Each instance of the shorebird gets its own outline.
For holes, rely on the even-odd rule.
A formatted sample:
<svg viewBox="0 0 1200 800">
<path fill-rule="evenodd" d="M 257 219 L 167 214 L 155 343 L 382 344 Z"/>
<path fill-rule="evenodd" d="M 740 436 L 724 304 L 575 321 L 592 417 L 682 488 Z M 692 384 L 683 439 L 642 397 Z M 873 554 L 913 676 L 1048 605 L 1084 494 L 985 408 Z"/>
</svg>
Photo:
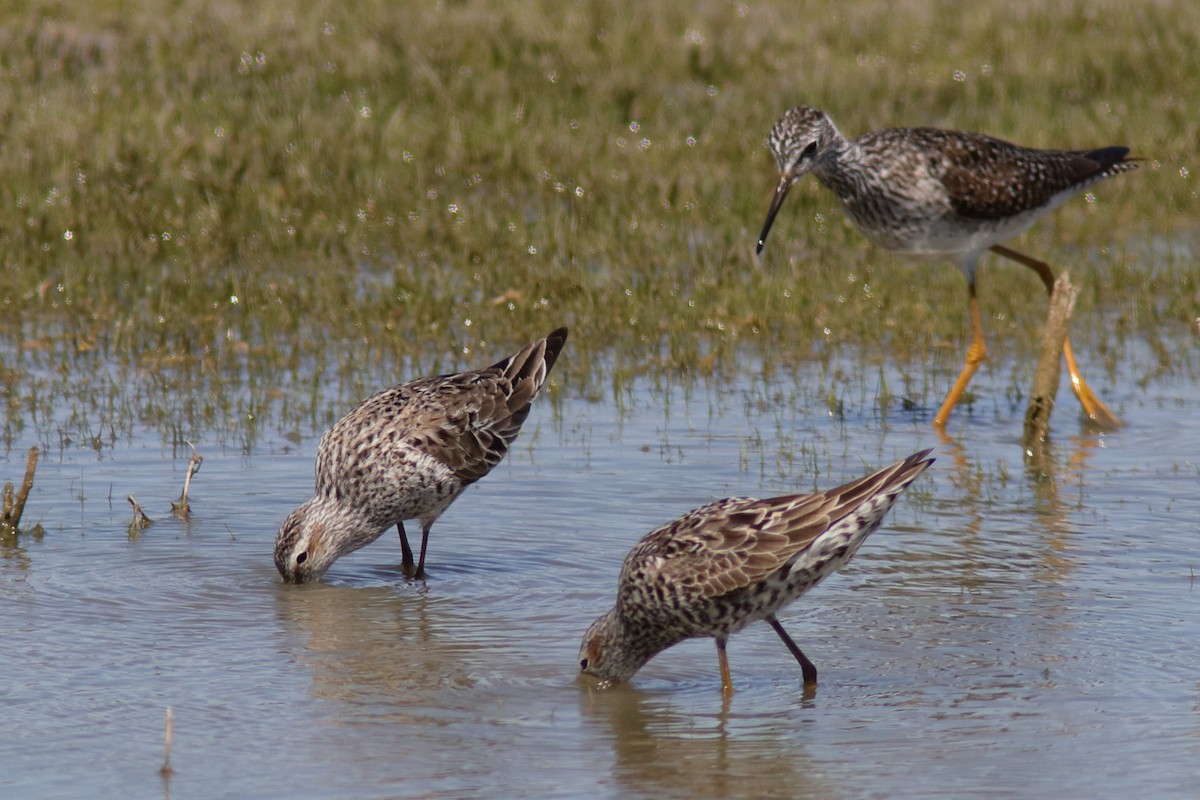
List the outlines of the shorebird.
<svg viewBox="0 0 1200 800">
<path fill-rule="evenodd" d="M 734 691 L 725 649 L 728 637 L 756 620 L 766 620 L 799 663 L 805 687 L 816 686 L 817 669 L 784 630 L 775 614 L 850 560 L 867 536 L 876 530 L 900 493 L 932 463 L 927 449 L 868 476 L 824 492 L 759 499 L 741 497 L 727 498 L 702 506 L 646 535 L 628 554 L 621 569 L 615 605 L 592 624 L 583 637 L 579 655 L 580 672 L 599 678 L 602 685 L 628 681 L 651 657 L 685 639 L 708 636 L 715 638 L 724 693 Z"/>
<path fill-rule="evenodd" d="M 292 512 L 279 530 L 274 547 L 275 564 L 286 581 L 300 583 L 317 580 L 337 558 L 372 543 L 394 524 L 399 532 L 404 570 L 423 578 L 429 532 L 433 523 L 468 486 L 488 474 L 506 455 L 567 339 L 567 328 L 561 328 L 486 369 L 413 380 L 379 392 L 360 403 L 322 436 L 317 450 L 315 495 Z M 419 519 L 422 531 L 419 560 L 415 564 L 402 521 Z"/>
<path fill-rule="evenodd" d="M 1136 168 L 1136 163 L 1127 159 L 1129 148 L 1116 146 L 1090 150 L 1047 150 L 1026 148 L 981 134 L 928 128 L 894 128 L 872 132 L 847 140 L 824 111 L 802 106 L 789 110 L 772 128 L 767 142 L 781 173 L 756 250 L 761 254 L 770 228 L 790 188 L 809 172 L 836 194 L 856 227 L 872 242 L 885 250 L 908 256 L 941 258 L 954 262 L 966 277 L 973 335 L 964 366 L 933 422 L 942 428 L 986 354 L 976 290 L 976 263 L 986 249 L 1035 270 L 1050 293 L 1055 279 L 1048 265 L 999 244 L 1031 227 L 1040 218 L 1098 180 Z M 1068 340 L 1062 345 L 1072 387 L 1088 417 L 1105 427 L 1117 427 L 1121 423 L 1095 395 L 1080 375 Z"/>
</svg>

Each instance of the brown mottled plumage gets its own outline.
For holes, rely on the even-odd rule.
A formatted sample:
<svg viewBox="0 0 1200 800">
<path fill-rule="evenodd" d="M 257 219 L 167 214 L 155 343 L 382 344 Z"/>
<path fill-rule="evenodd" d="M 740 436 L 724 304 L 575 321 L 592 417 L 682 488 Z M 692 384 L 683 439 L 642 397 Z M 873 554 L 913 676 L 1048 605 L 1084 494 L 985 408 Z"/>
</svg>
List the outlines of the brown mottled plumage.
<svg viewBox="0 0 1200 800">
<path fill-rule="evenodd" d="M 561 328 L 486 369 L 415 380 L 384 390 L 363 401 L 323 435 L 317 451 L 315 495 L 290 514 L 277 535 L 274 554 L 276 566 L 285 580 L 298 583 L 317 580 L 337 558 L 373 542 L 391 525 L 398 526 L 405 569 L 413 568 L 413 555 L 404 530 L 403 519 L 418 519 L 422 527 L 422 544 L 415 574 L 423 576 L 428 534 L 433 523 L 467 487 L 487 474 L 502 460 L 528 415 L 531 402 L 542 387 L 567 338 L 567 329 Z"/>
<path fill-rule="evenodd" d="M 716 641 L 724 691 L 733 691 L 724 647 L 729 636 L 752 622 L 766 619 L 800 664 L 806 685 L 816 684 L 816 670 L 780 625 L 775 614 L 826 577 L 844 566 L 869 534 L 876 530 L 899 494 L 932 463 L 927 449 L 864 478 L 824 492 L 762 499 L 728 498 L 700 507 L 646 535 L 626 557 L 619 577 L 616 605 L 593 623 L 584 635 L 579 656 L 580 670 L 607 683 L 627 681 L 654 655 L 684 639 L 711 635 Z"/>
<path fill-rule="evenodd" d="M 1037 220 L 1098 180 L 1136 168 L 1136 163 L 1127 159 L 1129 148 L 1115 146 L 1092 150 L 1050 150 L 1026 148 L 982 134 L 927 128 L 894 128 L 870 132 L 851 140 L 843 136 L 826 113 L 808 106 L 790 109 L 772 128 L 767 142 L 781 173 L 757 247 L 761 254 L 769 231 L 791 187 L 809 172 L 837 195 L 855 226 L 876 245 L 901 255 L 941 258 L 954 262 L 967 278 L 973 325 L 973 341 L 963 370 L 934 421 L 942 426 L 986 354 L 976 296 L 976 263 L 987 249 L 1036 270 L 1049 293 L 1055 280 L 1048 265 L 1001 246 L 1002 242 L 1025 231 Z M 1120 423 L 1081 379 L 1068 341 L 1063 347 L 1074 390 L 1089 417 L 1112 428 Z"/>
</svg>

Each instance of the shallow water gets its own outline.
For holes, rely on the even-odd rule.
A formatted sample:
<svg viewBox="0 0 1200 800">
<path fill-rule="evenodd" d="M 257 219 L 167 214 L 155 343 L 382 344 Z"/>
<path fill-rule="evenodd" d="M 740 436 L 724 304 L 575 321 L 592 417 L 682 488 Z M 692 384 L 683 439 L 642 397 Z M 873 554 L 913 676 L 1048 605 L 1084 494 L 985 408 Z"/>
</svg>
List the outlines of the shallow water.
<svg viewBox="0 0 1200 800">
<path fill-rule="evenodd" d="M 193 485 L 191 520 L 171 517 L 188 458 L 148 428 L 101 450 L 71 447 L 45 454 L 27 512 L 46 532 L 0 549 L 0 765 L 0 791 L 10 797 L 466 797 L 879 797 L 1182 796 L 1200 784 L 1200 390 L 1194 377 L 1160 376 L 1140 386 L 1127 375 L 1096 386 L 1129 425 L 1105 437 L 1080 427 L 1073 398 L 1061 392 L 1050 454 L 1037 466 L 1027 464 L 1020 441 L 1021 411 L 1002 400 L 1004 380 L 986 369 L 973 386 L 982 399 L 941 437 L 928 424 L 929 410 L 876 412 L 872 379 L 852 390 L 839 420 L 795 388 L 829 379 L 830 369 L 804 365 L 766 381 L 748 367 L 733 386 L 635 387 L 620 402 L 578 400 L 569 390 L 539 401 L 510 458 L 451 508 L 432 530 L 427 583 L 403 579 L 395 533 L 337 563 L 320 586 L 282 586 L 270 558 L 276 525 L 309 491 L 317 430 L 297 444 L 264 434 L 250 451 L 198 443 L 205 462 Z M 802 695 L 797 665 L 766 625 L 734 636 L 728 650 L 737 692 L 724 702 L 712 643 L 687 642 L 654 659 L 628 686 L 602 692 L 575 677 L 579 636 L 611 602 L 621 558 L 652 527 L 715 497 L 830 487 L 926 446 L 939 460 L 908 492 L 848 567 L 784 612 L 781 619 L 821 670 L 815 696 Z M 134 538 L 128 532 L 131 493 L 157 521 Z M 162 779 L 164 713 L 174 712 L 173 774 Z M 5 478 L 19 477 L 28 441 L 18 440 L 0 463 Z M 847 359 L 844 374 L 878 372 Z"/>
</svg>

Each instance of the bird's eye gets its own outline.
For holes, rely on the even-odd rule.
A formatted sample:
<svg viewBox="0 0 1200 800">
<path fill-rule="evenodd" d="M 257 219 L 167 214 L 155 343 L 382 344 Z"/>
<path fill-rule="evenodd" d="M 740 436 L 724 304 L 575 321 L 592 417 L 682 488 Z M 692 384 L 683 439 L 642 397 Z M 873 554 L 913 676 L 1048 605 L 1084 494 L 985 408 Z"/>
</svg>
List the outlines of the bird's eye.
<svg viewBox="0 0 1200 800">
<path fill-rule="evenodd" d="M 296 558 L 296 564 L 301 565 L 307 561 L 308 555 L 306 551 L 298 554 Z"/>
<path fill-rule="evenodd" d="M 815 153 L 817 149 L 817 142 L 814 141 L 809 143 L 803 150 L 803 156 L 807 158 L 808 157 L 812 157 Z"/>
<path fill-rule="evenodd" d="M 589 659 L 586 657 L 580 660 L 580 665 L 581 671 L 586 671 L 589 665 Z"/>
</svg>

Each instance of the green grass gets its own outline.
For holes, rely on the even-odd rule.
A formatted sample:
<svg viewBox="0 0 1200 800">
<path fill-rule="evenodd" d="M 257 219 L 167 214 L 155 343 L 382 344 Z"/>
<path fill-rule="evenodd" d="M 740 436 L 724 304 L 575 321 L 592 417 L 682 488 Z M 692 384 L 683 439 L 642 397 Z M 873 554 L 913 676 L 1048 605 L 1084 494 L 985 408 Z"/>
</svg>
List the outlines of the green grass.
<svg viewBox="0 0 1200 800">
<path fill-rule="evenodd" d="M 376 376 L 443 370 L 487 361 L 562 323 L 574 333 L 561 379 L 581 388 L 660 369 L 672 374 L 728 374 L 738 353 L 783 366 L 846 345 L 882 350 L 902 362 L 956 371 L 967 333 L 962 280 L 950 266 L 902 262 L 865 245 L 827 192 L 811 181 L 793 192 L 762 263 L 751 254 L 776 175 L 762 141 L 782 110 L 801 101 L 826 108 L 848 134 L 901 123 L 975 129 L 1036 146 L 1132 145 L 1144 168 L 1094 188 L 1094 202 L 1075 200 L 1014 245 L 1070 270 L 1081 291 L 1073 338 L 1115 370 L 1129 343 L 1184 326 L 1200 304 L 1194 257 L 1200 79 L 1191 65 L 1200 46 L 1200 8 L 1191 2 L 901 3 L 882 15 L 878 3 L 317 2 L 304 4 L 100 1 L 1 3 L 0 188 L 0 386 L 7 400 L 7 438 L 72 400 L 114 410 L 83 433 L 103 445 L 134 415 L 180 431 L 228 427 L 252 446 L 257 413 L 288 432 L 324 423 L 315 400 L 332 380 L 348 398 L 372 389 Z M 994 359 L 1032 358 L 1046 303 L 1035 276 L 988 261 L 980 279 Z M 1186 359 L 1171 338 L 1165 359 Z"/>
</svg>

